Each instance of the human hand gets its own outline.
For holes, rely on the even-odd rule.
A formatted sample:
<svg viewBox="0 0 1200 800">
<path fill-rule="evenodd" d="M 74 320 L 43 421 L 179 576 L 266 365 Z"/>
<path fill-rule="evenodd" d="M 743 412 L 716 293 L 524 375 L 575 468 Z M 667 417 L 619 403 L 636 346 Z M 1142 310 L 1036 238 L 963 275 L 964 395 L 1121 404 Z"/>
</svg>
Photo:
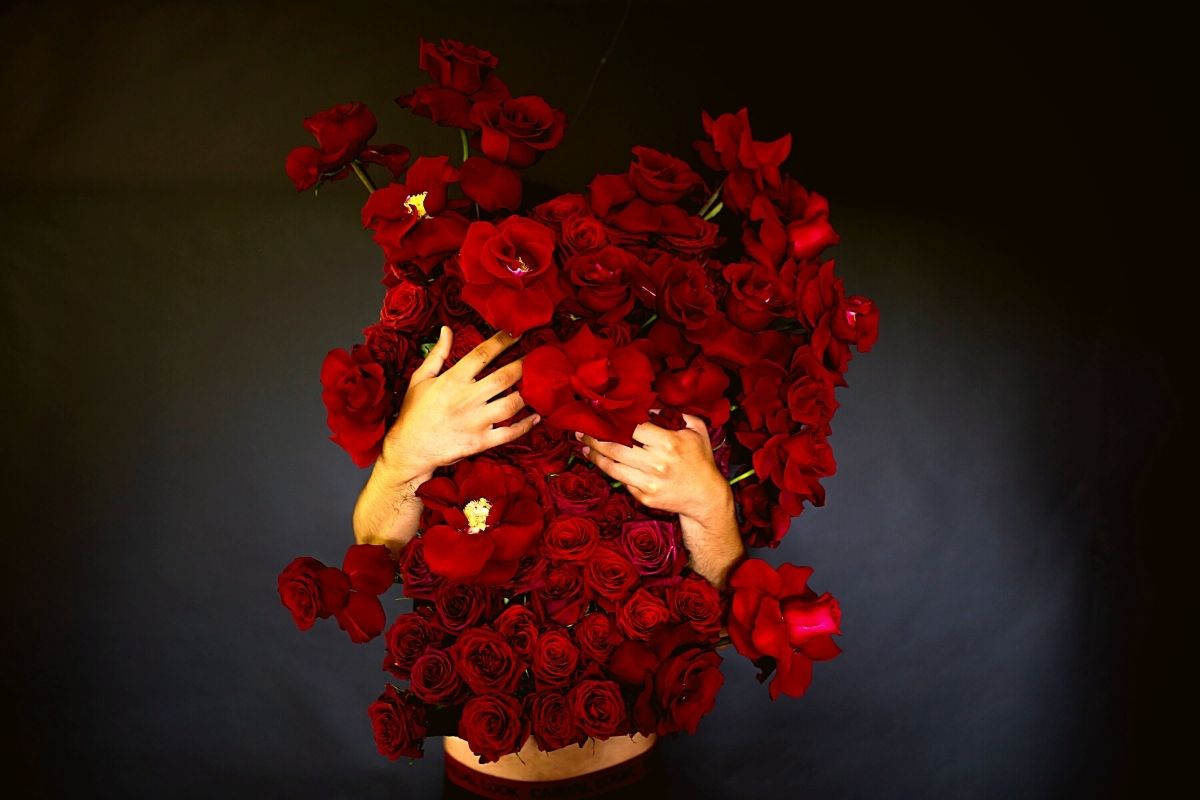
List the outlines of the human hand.
<svg viewBox="0 0 1200 800">
<path fill-rule="evenodd" d="M 732 505 L 732 489 L 716 465 L 706 423 L 699 417 L 686 413 L 681 415 L 687 427 L 673 431 L 646 421 L 638 425 L 633 434 L 634 446 L 601 440 L 576 431 L 575 436 L 583 444 L 585 457 L 611 477 L 624 483 L 634 498 L 647 507 L 678 514 L 682 517 L 708 523 L 724 514 Z"/>
<path fill-rule="evenodd" d="M 502 330 L 477 346 L 442 373 L 442 368 L 451 351 L 453 334 L 449 326 L 443 326 L 438 341 L 412 376 L 398 417 L 385 436 L 379 464 L 404 474 L 406 478 L 431 475 L 434 470 L 520 437 L 541 420 L 534 414 L 508 426 L 491 427 L 515 415 L 526 403 L 517 390 L 496 397 L 518 381 L 522 374 L 522 359 L 518 359 L 477 380 L 476 376 L 501 353 L 519 339 Z"/>
</svg>

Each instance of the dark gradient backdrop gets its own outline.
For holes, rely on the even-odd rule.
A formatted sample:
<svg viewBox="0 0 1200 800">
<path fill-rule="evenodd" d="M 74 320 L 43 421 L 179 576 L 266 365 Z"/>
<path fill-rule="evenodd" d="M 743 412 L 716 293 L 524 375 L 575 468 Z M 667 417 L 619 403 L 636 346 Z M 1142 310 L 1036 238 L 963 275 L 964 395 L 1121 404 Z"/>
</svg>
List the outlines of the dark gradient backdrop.
<svg viewBox="0 0 1200 800">
<path fill-rule="evenodd" d="M 396 109 L 390 99 L 423 80 L 415 65 L 417 36 L 458 38 L 493 49 L 515 91 L 542 94 L 571 117 L 566 143 L 530 173 L 542 185 L 576 191 L 596 173 L 623 170 L 634 143 L 689 154 L 703 108 L 718 114 L 747 104 L 760 139 L 795 133 L 789 171 L 832 200 L 839 269 L 851 291 L 872 296 L 883 309 L 880 345 L 853 362 L 833 438 L 839 466 L 824 509 L 806 512 L 772 560 L 814 565 L 814 587 L 836 593 L 844 607 L 843 657 L 819 666 L 808 697 L 771 703 L 746 662 L 730 650 L 725 690 L 698 735 L 665 742 L 678 798 L 1047 797 L 1114 795 L 1162 774 L 1175 752 L 1152 737 L 1160 715 L 1180 711 L 1167 617 L 1185 593 L 1173 579 L 1186 568 L 1165 504 L 1185 487 L 1167 459 L 1179 445 L 1183 400 L 1168 371 L 1189 321 L 1170 238 L 1188 217 L 1167 190 L 1180 183 L 1181 24 L 1143 6 L 1114 15 L 1011 5 L 988 12 L 911 6 L 833 11 L 810 4 L 635 4 L 582 115 L 578 109 L 624 4 L 459 2 L 336 4 L 324 3 L 8 4 L 2 13 L 1 227 L 5 371 L 5 601 L 6 777 L 35 786 L 31 796 L 196 797 L 434 797 L 442 775 L 440 742 L 413 768 L 378 757 L 364 709 L 384 685 L 378 642 L 357 648 L 330 622 L 299 634 L 274 592 L 277 570 L 299 553 L 337 561 L 351 540 L 350 511 L 365 477 L 327 437 L 317 375 L 326 350 L 352 344 L 378 308 L 380 253 L 356 221 L 363 190 L 351 181 L 299 196 L 282 173 L 285 153 L 308 140 L 301 118 L 340 101 L 365 100 L 381 118 L 380 141 L 409 143 L 418 153 L 456 152 L 456 136 Z"/>
</svg>

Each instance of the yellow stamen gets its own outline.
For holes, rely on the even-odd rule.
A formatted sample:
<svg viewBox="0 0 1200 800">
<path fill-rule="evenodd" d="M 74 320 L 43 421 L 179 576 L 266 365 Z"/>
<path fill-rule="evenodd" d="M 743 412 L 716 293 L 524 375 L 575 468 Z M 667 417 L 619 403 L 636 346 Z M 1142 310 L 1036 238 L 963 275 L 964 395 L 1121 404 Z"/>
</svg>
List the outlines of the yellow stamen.
<svg viewBox="0 0 1200 800">
<path fill-rule="evenodd" d="M 427 216 L 427 212 L 424 206 L 424 202 L 429 192 L 421 192 L 421 193 L 408 196 L 404 202 L 404 206 L 409 209 L 410 213 L 414 213 L 420 218 Z"/>
<path fill-rule="evenodd" d="M 492 504 L 484 497 L 478 499 L 470 501 L 464 506 L 463 511 L 468 523 L 470 533 L 479 533 L 486 529 L 487 525 L 487 518 Z"/>
</svg>

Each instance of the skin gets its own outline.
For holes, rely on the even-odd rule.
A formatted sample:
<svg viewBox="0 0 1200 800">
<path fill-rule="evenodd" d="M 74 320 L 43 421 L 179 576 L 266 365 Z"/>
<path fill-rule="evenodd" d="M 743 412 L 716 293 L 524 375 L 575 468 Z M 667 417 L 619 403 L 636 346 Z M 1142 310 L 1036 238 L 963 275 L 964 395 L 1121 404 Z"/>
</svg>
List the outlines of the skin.
<svg viewBox="0 0 1200 800">
<path fill-rule="evenodd" d="M 521 358 L 479 380 L 476 376 L 518 339 L 501 330 L 443 372 L 442 368 L 452 348 L 452 331 L 444 327 L 437 343 L 412 377 L 399 416 L 388 432 L 381 453 L 357 501 L 352 519 L 357 543 L 384 544 L 398 554 L 417 531 L 423 505 L 415 490 L 438 469 L 522 436 L 541 420 L 536 415 L 509 426 L 491 427 L 515 415 L 526 403 L 517 390 L 507 391 L 521 378 Z M 693 415 L 683 414 L 688 427 L 674 432 L 647 422 L 634 429 L 634 448 L 575 432 L 589 460 L 613 479 L 622 481 L 634 499 L 651 508 L 677 513 L 692 568 L 718 588 L 725 588 L 728 574 L 745 553 L 736 520 L 732 490 L 717 468 L 704 422 Z M 545 753 L 529 738 L 520 753 L 507 755 L 496 762 L 481 765 L 465 740 L 452 736 L 445 737 L 445 754 L 481 772 L 521 780 L 552 780 L 587 773 L 627 760 L 652 747 L 657 737 L 636 735 L 589 741 L 582 747 L 570 747 Z"/>
</svg>

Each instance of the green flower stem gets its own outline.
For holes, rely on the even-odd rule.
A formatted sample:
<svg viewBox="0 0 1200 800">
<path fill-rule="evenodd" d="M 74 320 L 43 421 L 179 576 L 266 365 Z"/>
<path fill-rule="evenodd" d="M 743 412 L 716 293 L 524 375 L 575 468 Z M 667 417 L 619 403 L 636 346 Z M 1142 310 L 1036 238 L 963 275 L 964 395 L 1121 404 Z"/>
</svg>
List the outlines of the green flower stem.
<svg viewBox="0 0 1200 800">
<path fill-rule="evenodd" d="M 376 187 L 370 177 L 356 159 L 351 165 L 356 175 L 367 190 L 369 194 L 375 191 Z"/>
<path fill-rule="evenodd" d="M 459 129 L 462 149 L 462 163 L 469 159 L 469 145 L 467 133 L 464 129 Z"/>
<path fill-rule="evenodd" d="M 640 327 L 645 328 L 655 321 L 658 317 L 657 313 L 655 313 L 644 322 Z"/>
<path fill-rule="evenodd" d="M 710 220 L 718 214 L 723 208 L 723 203 L 718 202 L 710 211 L 703 215 L 703 220 Z"/>
<path fill-rule="evenodd" d="M 624 484 L 620 481 L 612 481 L 611 484 L 612 488 L 618 488 Z"/>
<path fill-rule="evenodd" d="M 706 201 L 697 214 L 702 217 L 705 215 L 717 200 L 722 190 L 724 183 L 724 179 L 722 181 Z"/>
<path fill-rule="evenodd" d="M 739 406 L 733 403 L 730 407 L 730 412 L 736 411 Z"/>
<path fill-rule="evenodd" d="M 755 470 L 752 468 L 737 476 L 729 481 L 729 485 L 733 485 L 746 478 L 751 476 L 755 474 Z"/>
</svg>

